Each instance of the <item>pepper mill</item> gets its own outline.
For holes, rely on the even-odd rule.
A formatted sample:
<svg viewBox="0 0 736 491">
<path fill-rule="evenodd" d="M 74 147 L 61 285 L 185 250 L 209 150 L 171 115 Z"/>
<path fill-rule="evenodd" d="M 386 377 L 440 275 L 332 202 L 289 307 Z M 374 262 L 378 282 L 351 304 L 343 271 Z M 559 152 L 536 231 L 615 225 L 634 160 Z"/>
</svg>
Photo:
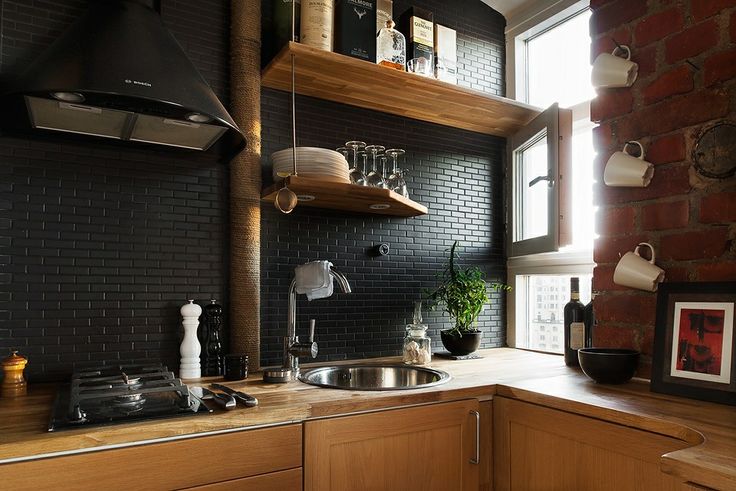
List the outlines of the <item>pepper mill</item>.
<svg viewBox="0 0 736 491">
<path fill-rule="evenodd" d="M 18 355 L 18 351 L 13 351 L 11 355 L 2 360 L 2 368 L 4 373 L 4 377 L 0 389 L 0 394 L 3 398 L 10 397 L 14 397 L 26 395 L 27 391 L 27 384 L 23 374 L 24 369 L 28 361 L 25 357 Z"/>
<path fill-rule="evenodd" d="M 222 306 L 218 304 L 215 299 L 211 299 L 211 304 L 204 307 L 204 322 L 201 330 L 203 347 L 201 359 L 203 375 L 208 376 L 221 376 L 223 371 L 221 333 L 223 310 Z"/>
<path fill-rule="evenodd" d="M 180 347 L 180 353 L 181 357 L 179 374 L 180 378 L 184 379 L 201 378 L 201 373 L 200 357 L 201 346 L 197 337 L 197 330 L 199 323 L 199 318 L 202 313 L 202 309 L 199 305 L 194 304 L 194 300 L 189 300 L 189 304 L 185 304 L 180 310 L 182 317 L 182 323 L 185 333 L 183 340 Z"/>
</svg>

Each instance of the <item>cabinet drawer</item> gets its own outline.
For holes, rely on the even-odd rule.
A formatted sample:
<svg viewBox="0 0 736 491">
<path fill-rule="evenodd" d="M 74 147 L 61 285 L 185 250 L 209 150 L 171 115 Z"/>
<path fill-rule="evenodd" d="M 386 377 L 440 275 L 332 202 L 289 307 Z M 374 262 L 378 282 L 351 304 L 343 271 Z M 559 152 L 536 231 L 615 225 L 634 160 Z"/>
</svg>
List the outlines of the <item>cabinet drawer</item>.
<svg viewBox="0 0 736 491">
<path fill-rule="evenodd" d="M 47 489 L 104 490 L 126 489 L 149 490 L 178 489 L 253 476 L 302 466 L 302 433 L 301 424 L 278 427 L 252 430 L 109 450 L 4 465 L 0 466 L 4 486 L 40 490 Z"/>
<path fill-rule="evenodd" d="M 297 468 L 278 472 L 251 477 L 233 480 L 191 488 L 186 491 L 240 491 L 244 490 L 251 491 L 302 491 L 302 468 Z"/>
</svg>

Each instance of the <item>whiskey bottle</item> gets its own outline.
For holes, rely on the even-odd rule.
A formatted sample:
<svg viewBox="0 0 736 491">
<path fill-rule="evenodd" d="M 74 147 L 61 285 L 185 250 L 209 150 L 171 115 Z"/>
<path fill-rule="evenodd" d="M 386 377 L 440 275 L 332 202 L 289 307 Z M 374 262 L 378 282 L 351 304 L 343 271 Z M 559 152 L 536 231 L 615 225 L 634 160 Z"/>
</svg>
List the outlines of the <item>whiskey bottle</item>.
<svg viewBox="0 0 736 491">
<path fill-rule="evenodd" d="M 372 62 L 376 62 L 376 35 L 375 31 L 376 21 L 376 0 L 335 0 L 334 7 L 334 51 L 341 54 Z"/>
<path fill-rule="evenodd" d="M 333 43 L 333 25 L 334 5 L 333 0 L 302 0 L 301 4 L 300 29 L 300 43 L 323 50 L 332 51 Z"/>
<path fill-rule="evenodd" d="M 406 36 L 408 41 L 407 52 L 407 61 L 423 58 L 427 61 L 421 64 L 429 68 L 428 72 L 418 72 L 423 75 L 433 77 L 434 75 L 434 22 L 432 12 L 425 9 L 412 7 L 403 13 L 400 19 L 400 25 Z"/>
<path fill-rule="evenodd" d="M 377 64 L 403 71 L 405 70 L 406 60 L 406 41 L 404 35 L 394 28 L 395 24 L 394 21 L 389 19 L 386 23 L 384 28 L 379 31 L 376 42 L 377 46 L 377 51 L 376 58 Z"/>
</svg>

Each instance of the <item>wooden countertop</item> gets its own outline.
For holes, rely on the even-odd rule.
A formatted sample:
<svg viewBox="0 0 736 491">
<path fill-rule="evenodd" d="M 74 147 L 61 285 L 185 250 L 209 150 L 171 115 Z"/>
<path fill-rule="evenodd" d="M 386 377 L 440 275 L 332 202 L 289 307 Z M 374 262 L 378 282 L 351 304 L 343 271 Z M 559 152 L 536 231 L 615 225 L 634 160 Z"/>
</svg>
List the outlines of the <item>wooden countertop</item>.
<svg viewBox="0 0 736 491">
<path fill-rule="evenodd" d="M 212 414 L 50 433 L 46 431 L 55 390 L 53 386 L 31 386 L 27 397 L 16 399 L 0 399 L 0 463 L 50 456 L 59 453 L 70 453 L 139 444 L 164 439 L 191 437 L 214 432 L 243 430 L 259 426 L 301 422 L 309 419 L 417 404 L 472 398 L 489 399 L 496 394 L 596 418 L 673 437 L 692 443 L 692 447 L 665 454 L 662 459 L 662 470 L 682 478 L 719 489 L 736 489 L 736 408 L 728 406 L 651 393 L 647 381 L 637 380 L 618 386 L 594 384 L 578 370 L 565 367 L 562 357 L 506 348 L 479 351 L 483 359 L 456 361 L 435 358 L 431 367 L 447 371 L 453 376 L 448 383 L 433 388 L 405 391 L 361 392 L 319 388 L 296 382 L 280 385 L 263 384 L 258 373 L 251 375 L 247 381 L 227 384 L 256 396 L 261 404 L 255 408 L 240 408 L 227 412 L 218 409 Z M 368 363 L 398 363 L 397 358 L 367 360 Z M 202 379 L 202 385 L 219 379 Z"/>
</svg>

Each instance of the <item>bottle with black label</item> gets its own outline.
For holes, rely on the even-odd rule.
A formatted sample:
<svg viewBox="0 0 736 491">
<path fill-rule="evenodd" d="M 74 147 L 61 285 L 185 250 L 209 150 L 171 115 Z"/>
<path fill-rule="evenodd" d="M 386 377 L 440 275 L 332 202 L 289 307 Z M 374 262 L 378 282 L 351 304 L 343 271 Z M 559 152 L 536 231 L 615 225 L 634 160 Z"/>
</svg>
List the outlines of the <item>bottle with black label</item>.
<svg viewBox="0 0 736 491">
<path fill-rule="evenodd" d="M 405 35 L 407 39 L 407 62 L 421 58 L 424 58 L 427 62 L 420 64 L 427 67 L 427 71 L 418 71 L 414 72 L 427 76 L 433 76 L 434 68 L 434 22 L 433 13 L 425 9 L 415 7 L 411 7 L 400 16 L 400 29 Z"/>
<path fill-rule="evenodd" d="M 341 54 L 372 62 L 376 62 L 376 0 L 335 0 L 335 12 L 334 51 Z"/>
<path fill-rule="evenodd" d="M 579 286 L 579 278 L 571 277 L 571 298 L 564 308 L 564 361 L 567 366 L 579 366 L 577 350 L 584 346 L 585 339 L 584 306 L 580 301 Z"/>
</svg>

